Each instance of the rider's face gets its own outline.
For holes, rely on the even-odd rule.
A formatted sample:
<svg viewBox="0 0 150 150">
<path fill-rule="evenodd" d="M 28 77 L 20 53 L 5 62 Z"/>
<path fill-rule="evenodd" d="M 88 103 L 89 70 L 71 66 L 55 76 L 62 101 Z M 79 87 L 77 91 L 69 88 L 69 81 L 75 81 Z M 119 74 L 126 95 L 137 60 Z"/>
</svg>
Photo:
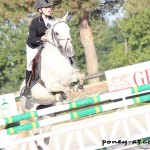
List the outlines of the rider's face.
<svg viewBox="0 0 150 150">
<path fill-rule="evenodd" d="M 51 7 L 43 7 L 45 8 L 41 8 L 41 9 L 44 14 L 44 15 L 49 16 L 51 15 Z"/>
</svg>

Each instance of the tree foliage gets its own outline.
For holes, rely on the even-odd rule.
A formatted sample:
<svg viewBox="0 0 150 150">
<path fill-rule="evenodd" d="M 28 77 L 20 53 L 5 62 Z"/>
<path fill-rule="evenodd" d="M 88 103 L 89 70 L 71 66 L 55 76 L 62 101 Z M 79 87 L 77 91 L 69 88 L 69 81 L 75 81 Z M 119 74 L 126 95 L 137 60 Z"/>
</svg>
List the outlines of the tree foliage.
<svg viewBox="0 0 150 150">
<path fill-rule="evenodd" d="M 142 1 L 131 0 L 125 1 L 123 6 L 126 12 L 123 19 L 118 20 L 120 27 L 116 22 L 110 27 L 105 20 L 104 14 L 109 11 L 113 14 L 117 12 L 118 8 L 123 4 L 121 0 L 111 0 L 109 1 L 105 0 L 101 1 L 95 0 L 53 0 L 55 5 L 54 10 L 52 13 L 53 16 L 63 16 L 65 12 L 69 11 L 70 19 L 67 23 L 71 26 L 72 41 L 75 48 L 75 56 L 76 62 L 79 68 L 86 72 L 87 72 L 86 65 L 86 60 L 83 46 L 81 42 L 80 35 L 80 19 L 83 19 L 84 14 L 88 12 L 88 22 L 92 32 L 96 51 L 99 62 L 99 69 L 103 71 L 119 67 L 126 66 L 130 64 L 135 64 L 141 62 L 150 60 L 150 46 L 149 42 L 150 38 L 150 26 L 149 21 L 150 15 L 149 6 L 149 0 L 140 0 Z M 1 4 L 0 9 L 1 14 L 0 19 L 0 43 L 1 47 L 0 52 L 0 93 L 6 93 L 14 91 L 19 90 L 20 85 L 25 76 L 25 68 L 26 64 L 25 47 L 27 37 L 28 29 L 28 24 L 24 21 L 28 17 L 32 17 L 36 14 L 34 6 L 36 0 L 18 0 L 8 1 L 0 0 Z M 128 53 L 125 52 L 125 38 L 127 39 Z"/>
<path fill-rule="evenodd" d="M 101 21 L 97 22 L 96 20 L 97 23 L 94 23 L 93 21 L 93 29 L 94 33 L 93 31 L 95 45 L 97 50 L 98 58 L 100 62 L 99 65 L 101 69 L 101 70 L 106 71 L 104 70 L 108 70 L 112 67 L 109 64 L 109 56 L 108 58 L 109 53 L 111 53 L 114 46 L 113 42 L 114 43 L 120 43 L 124 42 L 124 38 L 118 28 L 117 25 L 112 26 L 108 26 L 105 22 Z M 117 54 L 117 51 L 116 52 Z"/>
<path fill-rule="evenodd" d="M 9 19 L 10 19 L 15 22 L 17 22 L 24 18 L 25 18 L 28 13 L 32 13 L 34 9 L 34 5 L 36 1 L 37 0 L 14 0 L 10 1 L 4 0 L 0 0 L 1 5 L 0 8 L 0 14 L 1 14 L 0 18 L 0 22 L 4 22 Z"/>
<path fill-rule="evenodd" d="M 146 9 L 149 9 L 150 7 L 150 1 L 148 0 L 139 0 L 141 1 L 133 0 L 128 0 L 124 2 L 124 7 L 128 15 L 129 14 L 130 15 L 137 14 Z"/>
<path fill-rule="evenodd" d="M 130 49 L 133 50 L 139 50 L 141 51 L 147 49 L 150 45 L 149 41 L 150 37 L 150 25 L 149 21 L 150 15 L 150 10 L 146 10 L 148 9 L 141 11 L 139 14 L 132 16 L 129 18 L 127 19 L 129 20 L 124 20 L 122 23 L 122 27 L 123 33 L 124 31 L 128 40 L 128 44 L 130 45 Z"/>
<path fill-rule="evenodd" d="M 26 62 L 25 46 L 27 35 L 27 28 L 22 24 L 17 24 L 17 25 L 11 22 L 6 22 L 5 26 L 1 26 L 0 29 L 1 32 L 0 37 L 1 41 L 0 58 L 0 71 L 1 69 L 0 76 L 0 93 L 8 92 L 16 90 L 18 90 L 18 85 L 21 84 L 22 81 L 25 75 L 25 60 Z"/>
<path fill-rule="evenodd" d="M 150 60 L 150 42 L 149 44 L 150 36 L 150 26 L 149 22 L 150 14 L 150 10 L 148 9 L 146 9 L 141 11 L 137 14 L 132 15 L 127 19 L 122 19 L 124 20 L 120 21 L 121 25 L 121 30 L 124 32 L 128 42 L 128 49 L 129 49 L 127 54 L 124 53 L 124 56 L 123 53 L 124 43 L 120 44 L 119 43 L 115 43 L 113 46 L 113 48 L 109 55 L 109 63 L 112 68 L 117 67 L 125 66 L 130 64 L 134 64 Z"/>
</svg>

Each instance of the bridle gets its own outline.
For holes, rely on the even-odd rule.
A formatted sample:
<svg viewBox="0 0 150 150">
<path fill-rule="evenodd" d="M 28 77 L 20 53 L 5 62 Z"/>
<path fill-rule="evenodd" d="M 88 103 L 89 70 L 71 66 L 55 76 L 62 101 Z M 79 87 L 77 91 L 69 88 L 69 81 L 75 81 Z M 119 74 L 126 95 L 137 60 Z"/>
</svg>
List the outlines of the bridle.
<svg viewBox="0 0 150 150">
<path fill-rule="evenodd" d="M 64 21 L 60 21 L 56 23 L 52 26 L 51 32 L 52 42 L 48 41 L 46 41 L 57 47 L 61 50 L 62 50 L 62 45 L 61 47 L 60 41 L 65 40 L 66 41 L 65 48 L 65 52 L 67 49 L 66 48 L 68 43 L 72 41 L 70 40 L 72 39 L 68 38 L 67 39 L 63 38 L 61 39 L 57 37 L 57 33 L 55 32 L 54 27 L 58 24 L 63 22 L 66 23 Z"/>
</svg>

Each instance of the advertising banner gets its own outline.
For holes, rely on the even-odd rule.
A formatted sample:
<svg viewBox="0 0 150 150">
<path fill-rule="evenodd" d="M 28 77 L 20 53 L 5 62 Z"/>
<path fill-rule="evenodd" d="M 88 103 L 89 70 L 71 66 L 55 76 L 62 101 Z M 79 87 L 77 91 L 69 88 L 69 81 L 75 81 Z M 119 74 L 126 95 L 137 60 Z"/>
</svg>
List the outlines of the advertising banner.
<svg viewBox="0 0 150 150">
<path fill-rule="evenodd" d="M 8 93 L 10 94 L 0 95 L 0 118 L 11 117 L 9 116 L 17 115 L 18 114 L 17 107 L 14 94 L 12 93 Z"/>
<path fill-rule="evenodd" d="M 146 61 L 148 62 L 145 62 L 133 65 L 128 66 L 115 69 L 111 70 L 105 71 L 107 81 L 109 90 L 109 92 L 113 92 L 125 89 L 129 89 L 128 88 L 137 86 L 145 84 L 150 84 L 150 61 Z"/>
</svg>

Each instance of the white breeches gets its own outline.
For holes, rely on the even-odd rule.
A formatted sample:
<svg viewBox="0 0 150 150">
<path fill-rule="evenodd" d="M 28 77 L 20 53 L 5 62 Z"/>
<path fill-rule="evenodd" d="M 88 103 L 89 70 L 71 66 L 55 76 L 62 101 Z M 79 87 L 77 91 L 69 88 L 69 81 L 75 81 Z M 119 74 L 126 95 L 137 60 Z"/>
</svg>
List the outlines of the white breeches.
<svg viewBox="0 0 150 150">
<path fill-rule="evenodd" d="M 26 55 L 27 61 L 27 65 L 26 69 L 29 71 L 32 71 L 32 61 L 36 55 L 39 50 L 40 46 L 37 46 L 39 47 L 32 49 L 34 48 L 30 48 L 27 44 L 26 47 Z"/>
</svg>

